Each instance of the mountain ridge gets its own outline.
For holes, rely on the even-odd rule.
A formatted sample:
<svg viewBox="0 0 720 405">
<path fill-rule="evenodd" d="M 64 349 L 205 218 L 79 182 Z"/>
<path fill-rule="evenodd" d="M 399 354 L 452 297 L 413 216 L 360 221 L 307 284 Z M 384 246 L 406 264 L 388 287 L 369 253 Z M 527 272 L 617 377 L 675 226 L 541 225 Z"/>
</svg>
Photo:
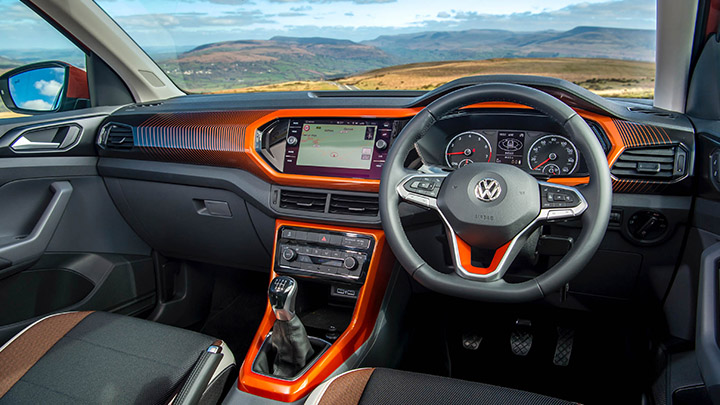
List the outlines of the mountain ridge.
<svg viewBox="0 0 720 405">
<path fill-rule="evenodd" d="M 216 90 L 294 81 L 322 81 L 401 64 L 437 61 L 466 60 L 484 60 L 496 58 L 603 58 L 625 60 L 654 61 L 655 32 L 651 30 L 630 29 L 606 27 L 579 26 L 567 31 L 550 30 L 526 32 L 492 29 L 477 29 L 458 31 L 429 31 L 406 34 L 381 35 L 372 40 L 356 42 L 350 40 L 319 37 L 303 37 L 275 36 L 267 40 L 237 40 L 203 44 L 182 53 L 175 59 L 160 61 L 161 65 L 171 77 L 189 89 Z"/>
</svg>

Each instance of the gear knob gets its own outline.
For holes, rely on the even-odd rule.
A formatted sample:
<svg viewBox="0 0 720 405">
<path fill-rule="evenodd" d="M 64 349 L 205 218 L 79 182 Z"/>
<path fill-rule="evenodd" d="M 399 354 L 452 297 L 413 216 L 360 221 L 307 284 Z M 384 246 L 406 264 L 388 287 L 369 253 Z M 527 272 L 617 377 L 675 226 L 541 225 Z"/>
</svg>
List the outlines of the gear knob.
<svg viewBox="0 0 720 405">
<path fill-rule="evenodd" d="M 298 287 L 297 283 L 293 278 L 286 276 L 278 276 L 273 279 L 269 286 L 268 293 L 269 301 L 273 310 L 277 320 L 282 321 L 291 321 L 295 316 L 295 305 Z"/>
</svg>

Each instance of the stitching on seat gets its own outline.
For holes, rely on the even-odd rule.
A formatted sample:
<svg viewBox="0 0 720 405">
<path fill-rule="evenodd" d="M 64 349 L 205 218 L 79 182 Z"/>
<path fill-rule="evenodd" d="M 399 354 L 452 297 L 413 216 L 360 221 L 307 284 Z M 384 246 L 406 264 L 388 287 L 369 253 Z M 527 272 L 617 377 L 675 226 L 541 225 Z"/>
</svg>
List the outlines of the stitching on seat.
<svg viewBox="0 0 720 405">
<path fill-rule="evenodd" d="M 87 399 L 80 398 L 72 396 L 68 394 L 51 388 L 44 385 L 35 383 L 22 379 L 15 384 L 19 384 L 22 383 L 42 388 L 47 390 L 61 395 L 72 399 L 77 402 L 81 402 L 86 403 L 88 402 Z"/>
<path fill-rule="evenodd" d="M 64 339 L 70 339 L 83 342 L 92 345 L 110 350 L 119 353 L 125 354 L 134 357 L 150 361 L 159 364 L 165 365 L 173 368 L 177 368 L 181 366 L 181 364 L 173 364 L 167 363 L 150 358 L 127 352 L 110 347 L 99 344 L 79 338 L 65 336 Z"/>
</svg>

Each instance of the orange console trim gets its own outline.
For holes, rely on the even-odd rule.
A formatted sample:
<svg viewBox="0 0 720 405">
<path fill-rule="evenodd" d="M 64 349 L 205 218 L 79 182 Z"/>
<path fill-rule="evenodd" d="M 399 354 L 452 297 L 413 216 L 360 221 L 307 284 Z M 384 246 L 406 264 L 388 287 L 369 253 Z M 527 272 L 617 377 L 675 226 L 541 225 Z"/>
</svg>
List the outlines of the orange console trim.
<svg viewBox="0 0 720 405">
<path fill-rule="evenodd" d="M 291 226 L 334 231 L 359 233 L 372 236 L 375 240 L 375 247 L 364 285 L 360 290 L 351 321 L 347 329 L 304 375 L 293 381 L 280 380 L 252 372 L 252 364 L 260 349 L 265 338 L 272 328 L 275 319 L 269 303 L 266 306 L 265 314 L 239 372 L 238 388 L 244 392 L 283 402 L 297 401 L 305 396 L 326 379 L 367 341 L 373 331 L 394 262 L 394 256 L 385 242 L 384 231 L 378 230 L 330 226 L 277 219 L 276 224 L 276 241 L 278 229 L 282 226 Z M 273 269 L 270 275 L 271 281 L 276 275 Z M 273 252 L 273 264 L 275 260 Z"/>
</svg>

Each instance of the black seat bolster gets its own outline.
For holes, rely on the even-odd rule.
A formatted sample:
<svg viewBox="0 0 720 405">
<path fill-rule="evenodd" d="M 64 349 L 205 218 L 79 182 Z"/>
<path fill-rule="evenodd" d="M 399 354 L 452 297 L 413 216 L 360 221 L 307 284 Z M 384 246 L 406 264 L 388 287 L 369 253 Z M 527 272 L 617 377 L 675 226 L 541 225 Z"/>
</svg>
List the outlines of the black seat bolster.
<svg viewBox="0 0 720 405">
<path fill-rule="evenodd" d="M 176 395 L 198 358 L 217 339 L 194 332 L 136 318 L 101 312 L 92 312 L 61 337 L 0 399 L 1 403 L 167 403 Z"/>
<path fill-rule="evenodd" d="M 309 397 L 305 405 L 326 405 L 334 403 L 339 396 L 354 398 L 352 402 L 345 401 L 342 403 L 363 405 L 376 404 L 444 404 L 471 405 L 496 405 L 503 404 L 526 405 L 565 405 L 574 403 L 529 392 L 469 381 L 389 369 L 378 368 L 353 370 L 321 384 Z M 359 387 L 362 395 L 352 395 Z"/>
</svg>

